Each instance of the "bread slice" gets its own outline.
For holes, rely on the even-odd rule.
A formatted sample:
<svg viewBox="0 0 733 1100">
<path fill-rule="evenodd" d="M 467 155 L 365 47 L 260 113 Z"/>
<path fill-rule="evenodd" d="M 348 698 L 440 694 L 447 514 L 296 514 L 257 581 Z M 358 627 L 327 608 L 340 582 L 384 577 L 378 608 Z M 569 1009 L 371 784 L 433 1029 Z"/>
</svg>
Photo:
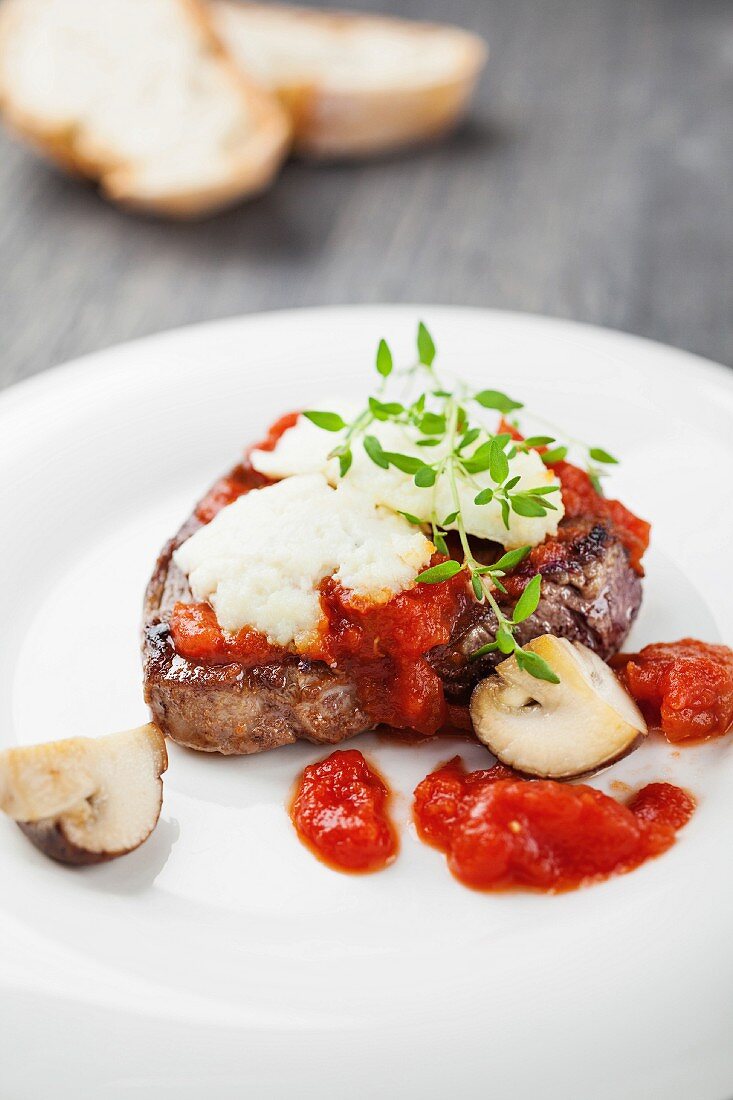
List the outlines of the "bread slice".
<svg viewBox="0 0 733 1100">
<path fill-rule="evenodd" d="M 4 0 L 0 5 L 0 108 L 11 127 L 54 161 L 99 183 L 105 195 L 123 204 L 169 216 L 196 217 L 263 189 L 274 176 L 290 145 L 287 114 L 273 97 L 239 71 L 217 39 L 207 10 L 195 0 Z"/>
<path fill-rule="evenodd" d="M 486 46 L 479 37 L 454 27 L 408 22 L 385 17 L 308 10 L 295 7 L 238 2 L 234 0 L 209 0 L 217 30 L 241 68 L 278 94 L 292 116 L 295 147 L 302 154 L 325 158 L 354 158 L 388 151 L 436 136 L 451 127 L 464 112 L 486 58 Z"/>
</svg>

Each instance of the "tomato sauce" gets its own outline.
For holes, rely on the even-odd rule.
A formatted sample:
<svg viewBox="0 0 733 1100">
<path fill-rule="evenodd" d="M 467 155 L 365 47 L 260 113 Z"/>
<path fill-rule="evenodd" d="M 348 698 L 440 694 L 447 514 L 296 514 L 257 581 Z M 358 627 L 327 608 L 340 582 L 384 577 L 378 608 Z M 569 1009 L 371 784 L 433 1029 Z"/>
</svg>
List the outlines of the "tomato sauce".
<svg viewBox="0 0 733 1100">
<path fill-rule="evenodd" d="M 581 785 L 572 786 L 549 780 L 523 781 L 501 767 L 467 774 L 457 757 L 422 781 L 414 793 L 414 817 L 421 839 L 445 852 L 451 872 L 464 884 L 477 889 L 490 890 L 520 887 L 556 892 L 568 890 L 630 870 L 668 849 L 674 842 L 676 830 L 688 821 L 696 805 L 689 794 L 667 783 L 649 784 L 625 806 L 592 787 Z"/>
<path fill-rule="evenodd" d="M 225 633 L 219 625 L 213 608 L 208 603 L 197 603 L 187 604 L 179 602 L 174 605 L 169 622 L 172 639 L 176 652 L 181 656 L 195 663 L 216 664 L 238 663 L 250 668 L 282 658 L 282 651 L 270 643 L 265 635 L 247 627 L 233 634 Z"/>
<path fill-rule="evenodd" d="M 376 605 L 361 601 L 330 578 L 321 583 L 321 605 L 324 615 L 324 623 L 318 638 L 307 654 L 311 659 L 319 659 L 346 672 L 356 682 L 359 704 L 366 711 L 373 723 L 411 729 L 426 735 L 433 734 L 445 724 L 447 715 L 443 684 L 424 656 L 431 648 L 449 641 L 453 626 L 471 599 L 466 574 L 462 572 L 442 583 L 433 585 L 417 585 L 398 594 L 384 604 Z M 444 560 L 436 554 L 431 564 Z"/>
<path fill-rule="evenodd" d="M 254 450 L 269 451 L 273 451 L 282 436 L 286 431 L 295 426 L 300 415 L 300 411 L 293 411 L 282 416 L 272 424 L 268 430 L 267 434 L 263 440 L 250 446 L 247 450 L 247 456 Z"/>
<path fill-rule="evenodd" d="M 301 775 L 291 807 L 291 818 L 301 840 L 324 862 L 335 869 L 356 873 L 366 873 L 383 869 L 393 861 L 398 851 L 397 835 L 388 816 L 389 789 L 383 778 L 368 765 L 360 751 L 353 750 L 337 750 L 322 761 L 306 767 Z"/>
<path fill-rule="evenodd" d="M 611 662 L 624 685 L 640 706 L 649 725 L 660 728 L 671 743 L 707 739 L 724 735 L 733 726 L 733 651 L 726 646 L 710 644 L 686 637 L 678 642 L 653 644 L 645 647 L 637 654 L 618 654 Z"/>
<path fill-rule="evenodd" d="M 207 524 L 226 506 L 232 503 L 241 496 L 254 489 L 264 487 L 272 482 L 247 465 L 238 465 L 228 474 L 218 480 L 196 506 L 195 513 L 196 518 L 203 524 Z"/>
</svg>

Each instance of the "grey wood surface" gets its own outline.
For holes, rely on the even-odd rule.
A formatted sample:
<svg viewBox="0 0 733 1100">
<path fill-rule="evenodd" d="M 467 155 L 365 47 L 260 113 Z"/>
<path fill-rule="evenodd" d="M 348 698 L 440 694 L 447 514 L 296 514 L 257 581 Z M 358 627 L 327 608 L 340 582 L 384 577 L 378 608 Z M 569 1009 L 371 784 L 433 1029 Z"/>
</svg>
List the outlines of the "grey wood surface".
<svg viewBox="0 0 733 1100">
<path fill-rule="evenodd" d="M 0 141 L 0 386 L 31 375 L 58 362 L 116 342 L 185 323 L 280 306 L 383 301 L 423 301 L 493 306 L 548 313 L 622 328 L 733 364 L 733 5 L 721 0 L 430 0 L 393 0 L 394 14 L 454 21 L 484 33 L 493 51 L 470 120 L 453 139 L 433 148 L 360 166 L 290 164 L 269 194 L 202 224 L 170 224 L 128 215 L 104 203 L 93 189 L 59 175 L 2 134 Z M 361 8 L 388 7 L 388 0 L 362 0 Z"/>
</svg>

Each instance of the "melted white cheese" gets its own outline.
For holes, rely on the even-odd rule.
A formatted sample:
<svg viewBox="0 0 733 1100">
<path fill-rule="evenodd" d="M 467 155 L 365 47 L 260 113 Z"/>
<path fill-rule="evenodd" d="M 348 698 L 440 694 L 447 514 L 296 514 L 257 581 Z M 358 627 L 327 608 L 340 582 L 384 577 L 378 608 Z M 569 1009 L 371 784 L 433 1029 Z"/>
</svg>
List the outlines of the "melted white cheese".
<svg viewBox="0 0 733 1100">
<path fill-rule="evenodd" d="M 447 478 L 441 478 L 434 489 L 416 487 L 413 477 L 392 467 L 385 470 L 374 464 L 365 453 L 360 442 L 354 446 L 352 466 L 342 483 L 360 492 L 377 504 L 428 520 L 433 506 L 440 521 L 456 510 Z M 504 524 L 499 503 L 494 501 L 486 505 L 476 505 L 473 501 L 479 490 L 492 485 L 488 471 L 475 475 L 475 485 L 459 481 L 459 496 L 464 523 L 469 534 L 496 542 L 509 549 L 525 545 L 537 545 L 556 533 L 558 524 L 564 513 L 560 490 L 550 495 L 549 500 L 557 508 L 542 517 L 524 517 L 510 512 L 508 531 Z M 338 483 L 338 466 L 335 459 L 328 460 L 328 454 L 340 437 L 320 429 L 301 416 L 294 427 L 284 433 L 274 450 L 269 452 L 255 450 L 250 456 L 253 467 L 270 478 L 285 478 L 299 474 L 320 472 L 333 484 Z M 369 431 L 379 439 L 384 450 L 412 455 L 432 463 L 446 454 L 444 445 L 426 449 L 416 446 L 401 426 L 389 421 L 371 424 Z M 509 461 L 510 476 L 521 478 L 512 492 L 559 484 L 552 472 L 545 467 L 537 451 L 519 452 Z"/>
<path fill-rule="evenodd" d="M 273 644 L 302 649 L 312 640 L 322 619 L 317 585 L 331 575 L 347 589 L 378 604 L 413 584 L 417 573 L 428 565 L 434 548 L 421 531 L 396 514 L 375 505 L 374 499 L 343 483 L 333 490 L 321 474 L 291 477 L 238 498 L 179 547 L 173 558 L 186 575 L 196 601 L 210 601 L 221 628 L 233 632 L 247 626 L 263 632 Z"/>
</svg>

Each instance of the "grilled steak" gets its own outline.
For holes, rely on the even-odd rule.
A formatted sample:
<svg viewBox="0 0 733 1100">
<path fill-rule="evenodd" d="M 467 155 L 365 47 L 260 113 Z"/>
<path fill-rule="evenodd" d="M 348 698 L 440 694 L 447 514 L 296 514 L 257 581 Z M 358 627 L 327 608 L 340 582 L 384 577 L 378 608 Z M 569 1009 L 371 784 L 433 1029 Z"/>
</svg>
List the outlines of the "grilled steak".
<svg viewBox="0 0 733 1100">
<path fill-rule="evenodd" d="M 145 696 L 159 727 L 176 742 L 200 750 L 234 754 L 254 753 L 302 740 L 332 745 L 373 727 L 373 722 L 360 704 L 356 683 L 345 673 L 320 662 L 292 656 L 253 669 L 236 664 L 197 665 L 175 653 L 168 621 L 175 603 L 192 601 L 187 581 L 172 559 L 173 551 L 201 525 L 194 515 L 162 551 L 146 593 L 143 633 Z M 517 629 L 521 643 L 548 632 L 585 643 L 605 659 L 620 648 L 640 607 L 642 586 L 623 545 L 609 524 L 590 517 L 563 521 L 557 540 L 541 562 L 527 560 L 507 582 L 506 607 L 510 610 L 523 584 L 539 569 L 543 576 L 542 597 L 536 612 Z M 475 661 L 469 654 L 493 639 L 497 623 L 489 606 L 471 603 L 457 622 L 450 642 L 429 652 L 428 660 L 443 682 L 448 703 L 466 705 L 472 687 L 502 658 L 494 653 Z"/>
<path fill-rule="evenodd" d="M 563 521 L 560 526 L 557 554 L 538 568 L 543 577 L 541 600 L 535 613 L 516 628 L 516 639 L 523 645 L 535 637 L 548 633 L 585 644 L 605 660 L 621 647 L 639 610 L 642 595 L 640 578 L 630 565 L 627 550 L 606 523 L 590 519 Z M 458 703 L 466 702 L 472 687 L 504 658 L 500 653 L 494 652 L 476 660 L 469 659 L 472 653 L 494 639 L 497 626 L 495 615 L 487 604 L 471 604 L 462 620 L 457 623 L 450 643 L 433 651 L 428 658 L 443 681 L 447 700 Z M 508 584 L 510 598 L 499 596 L 498 603 L 508 616 L 511 612 L 518 584 L 529 579 L 536 571 L 535 565 L 523 564 Z"/>
</svg>

